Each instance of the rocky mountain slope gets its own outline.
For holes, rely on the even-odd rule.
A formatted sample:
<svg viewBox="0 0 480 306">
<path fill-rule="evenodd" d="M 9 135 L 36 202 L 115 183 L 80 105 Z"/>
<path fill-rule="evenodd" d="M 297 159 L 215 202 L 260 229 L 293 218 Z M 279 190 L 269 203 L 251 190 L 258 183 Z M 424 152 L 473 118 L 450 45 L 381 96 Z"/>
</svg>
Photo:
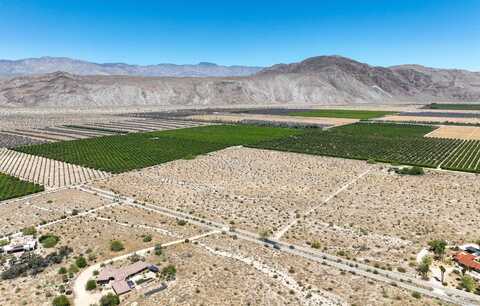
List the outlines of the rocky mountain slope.
<svg viewBox="0 0 480 306">
<path fill-rule="evenodd" d="M 212 63 L 203 62 L 195 65 L 185 65 L 163 64 L 143 66 L 137 65 L 130 65 L 122 63 L 106 63 L 102 64 L 68 58 L 50 57 L 42 57 L 40 58 L 34 58 L 10 61 L 11 60 L 0 60 L 0 76 L 15 76 L 34 75 L 50 73 L 61 71 L 79 75 L 118 75 L 141 76 L 163 76 L 186 77 L 206 77 L 247 76 L 255 73 L 262 69 L 261 67 L 235 66 L 223 66 Z"/>
<path fill-rule="evenodd" d="M 461 70 L 436 69 L 419 66 L 406 65 L 387 68 L 371 66 L 338 56 L 322 56 L 308 59 L 299 63 L 277 65 L 263 70 L 253 76 L 243 77 L 198 78 L 108 76 L 82 76 L 61 72 L 35 76 L 26 76 L 0 80 L 0 105 L 11 106 L 42 107 L 79 107 L 144 105 L 187 106 L 208 106 L 249 104 L 254 105 L 276 104 L 281 105 L 303 104 L 370 103 L 423 102 L 448 101 L 480 101 L 480 73 Z"/>
</svg>

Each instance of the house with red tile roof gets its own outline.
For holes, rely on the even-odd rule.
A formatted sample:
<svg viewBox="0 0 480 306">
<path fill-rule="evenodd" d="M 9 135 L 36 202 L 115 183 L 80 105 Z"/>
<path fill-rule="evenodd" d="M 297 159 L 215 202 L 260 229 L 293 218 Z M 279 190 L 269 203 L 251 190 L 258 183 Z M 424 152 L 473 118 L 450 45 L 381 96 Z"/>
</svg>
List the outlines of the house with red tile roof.
<svg viewBox="0 0 480 306">
<path fill-rule="evenodd" d="M 480 257 L 470 253 L 464 251 L 460 251 L 454 256 L 454 260 L 461 266 L 475 271 L 480 272 L 480 260 L 479 262 Z"/>
</svg>

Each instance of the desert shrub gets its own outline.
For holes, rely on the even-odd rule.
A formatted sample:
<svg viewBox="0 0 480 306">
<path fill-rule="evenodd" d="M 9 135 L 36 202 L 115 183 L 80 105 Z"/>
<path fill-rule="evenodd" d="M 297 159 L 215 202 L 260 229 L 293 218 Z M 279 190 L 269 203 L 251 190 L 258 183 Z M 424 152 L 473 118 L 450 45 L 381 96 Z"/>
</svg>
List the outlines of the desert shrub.
<svg viewBox="0 0 480 306">
<path fill-rule="evenodd" d="M 68 299 L 65 295 L 61 295 L 54 298 L 52 304 L 54 306 L 67 306 L 71 305 L 69 300 Z"/>
<path fill-rule="evenodd" d="M 321 246 L 320 242 L 318 241 L 314 241 L 311 243 L 311 247 L 315 249 L 319 249 Z"/>
<path fill-rule="evenodd" d="M 0 247 L 7 245 L 9 242 L 7 239 L 4 239 L 0 240 Z"/>
<path fill-rule="evenodd" d="M 424 256 L 422 259 L 421 263 L 418 265 L 417 269 L 420 274 L 425 278 L 427 277 L 429 270 L 430 272 L 430 267 L 432 263 L 432 258 L 429 256 Z"/>
<path fill-rule="evenodd" d="M 79 272 L 79 270 L 76 264 L 71 264 L 68 270 L 69 273 L 74 274 Z"/>
<path fill-rule="evenodd" d="M 47 235 L 42 235 L 39 239 L 39 241 L 45 249 L 46 248 L 51 248 L 55 246 L 59 241 L 61 239 L 57 236 L 52 234 L 45 234 Z"/>
<path fill-rule="evenodd" d="M 175 279 L 176 275 L 176 270 L 175 266 L 171 265 L 167 265 L 169 266 L 164 267 L 161 272 L 162 277 L 163 277 L 167 280 L 171 280 Z"/>
<path fill-rule="evenodd" d="M 62 275 L 67 273 L 67 269 L 65 267 L 61 267 L 60 269 L 59 267 L 58 274 L 62 274 Z"/>
<path fill-rule="evenodd" d="M 31 252 L 27 252 L 21 255 L 20 257 L 11 259 L 9 267 L 1 273 L 0 277 L 5 280 L 8 279 L 13 279 L 20 276 L 27 275 L 35 276 L 39 273 L 43 272 L 44 269 L 54 264 L 60 264 L 73 250 L 67 247 L 61 247 L 58 251 L 50 253 L 44 257 L 37 254 Z"/>
<path fill-rule="evenodd" d="M 141 256 L 135 253 L 133 254 L 127 258 L 131 261 L 130 262 L 134 263 L 145 259 Z"/>
<path fill-rule="evenodd" d="M 124 246 L 122 242 L 118 240 L 113 240 L 112 242 L 111 240 L 110 247 L 111 251 L 118 252 L 124 250 Z"/>
<path fill-rule="evenodd" d="M 102 296 L 102 298 L 100 300 L 100 306 L 115 306 L 120 304 L 120 301 L 118 296 L 112 293 L 109 293 L 109 294 Z"/>
<path fill-rule="evenodd" d="M 461 285 L 466 291 L 470 292 L 474 292 L 476 288 L 476 283 L 474 279 L 470 276 L 468 275 L 464 275 L 461 279 Z"/>
<path fill-rule="evenodd" d="M 154 251 L 155 255 L 160 256 L 163 254 L 163 249 L 161 245 L 162 244 L 156 244 L 154 248 Z"/>
<path fill-rule="evenodd" d="M 405 175 L 423 175 L 424 173 L 424 172 L 423 168 L 416 166 L 412 166 L 414 167 L 403 167 L 402 169 L 398 170 L 398 173 Z"/>
<path fill-rule="evenodd" d="M 183 226 L 187 224 L 187 221 L 179 219 L 176 220 L 178 221 L 176 221 L 178 225 Z"/>
<path fill-rule="evenodd" d="M 78 268 L 83 268 L 87 266 L 87 262 L 85 258 L 83 256 L 79 256 L 76 260 L 75 263 Z"/>
<path fill-rule="evenodd" d="M 95 280 L 91 279 L 92 280 L 88 280 L 85 287 L 86 290 L 89 291 L 93 290 L 97 288 L 97 285 Z"/>
<path fill-rule="evenodd" d="M 418 292 L 413 292 L 412 294 L 412 298 L 413 297 L 417 299 L 420 299 L 421 298 L 421 294 Z"/>
<path fill-rule="evenodd" d="M 152 240 L 152 236 L 148 234 L 149 235 L 145 235 L 143 238 L 143 242 L 148 243 L 146 242 L 151 242 Z"/>
<path fill-rule="evenodd" d="M 28 227 L 27 227 L 23 229 L 22 230 L 22 234 L 25 235 L 35 235 L 37 232 L 36 228 L 32 226 Z"/>
<path fill-rule="evenodd" d="M 271 232 L 271 231 L 267 229 L 262 229 L 264 230 L 261 230 L 258 234 L 260 238 L 260 240 L 264 240 L 268 239 L 269 236 L 270 238 Z"/>
</svg>

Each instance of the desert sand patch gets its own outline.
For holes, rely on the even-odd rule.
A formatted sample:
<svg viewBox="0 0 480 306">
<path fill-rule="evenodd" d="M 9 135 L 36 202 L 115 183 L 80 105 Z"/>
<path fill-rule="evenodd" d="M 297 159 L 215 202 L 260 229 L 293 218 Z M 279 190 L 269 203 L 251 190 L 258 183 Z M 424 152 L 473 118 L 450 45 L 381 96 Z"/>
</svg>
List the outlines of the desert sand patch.
<svg viewBox="0 0 480 306">
<path fill-rule="evenodd" d="M 424 136 L 426 137 L 455 139 L 472 140 L 480 140 L 480 127 L 456 126 L 443 126 L 439 128 Z"/>
<path fill-rule="evenodd" d="M 326 252 L 378 264 L 382 267 L 396 269 L 401 266 L 409 273 L 415 274 L 415 267 L 411 265 L 416 253 L 430 241 L 436 239 L 444 239 L 455 245 L 478 239 L 476 221 L 480 216 L 477 208 L 480 203 L 478 192 L 480 185 L 476 177 L 470 174 L 458 174 L 435 171 L 428 171 L 424 176 L 403 176 L 379 170 L 373 170 L 334 198 L 326 205 L 321 206 L 313 213 L 293 227 L 285 236 L 286 240 L 293 243 L 307 245 L 317 242 L 318 248 Z"/>
<path fill-rule="evenodd" d="M 195 115 L 187 117 L 187 119 L 202 121 L 220 122 L 227 123 L 239 123 L 251 121 L 259 121 L 276 123 L 301 124 L 308 125 L 331 126 L 339 126 L 357 122 L 360 120 L 354 119 L 335 118 L 319 117 L 310 117 L 288 116 L 270 115 L 248 114 L 213 114 L 209 115 Z"/>
<path fill-rule="evenodd" d="M 238 228 L 253 231 L 268 230 L 275 231 L 295 219 L 297 215 L 317 205 L 345 184 L 373 166 L 364 162 L 292 153 L 234 147 L 189 160 L 180 160 L 141 170 L 126 173 L 96 182 L 97 187 L 114 191 L 156 205 L 191 214 L 201 218 L 206 218 Z"/>
<path fill-rule="evenodd" d="M 407 122 L 423 122 L 428 123 L 433 122 L 444 123 L 448 122 L 455 123 L 480 124 L 480 118 L 464 118 L 446 117 L 442 117 L 420 116 L 403 116 L 394 115 L 390 116 L 386 116 L 380 119 L 377 119 L 377 121 L 384 121 Z"/>
</svg>

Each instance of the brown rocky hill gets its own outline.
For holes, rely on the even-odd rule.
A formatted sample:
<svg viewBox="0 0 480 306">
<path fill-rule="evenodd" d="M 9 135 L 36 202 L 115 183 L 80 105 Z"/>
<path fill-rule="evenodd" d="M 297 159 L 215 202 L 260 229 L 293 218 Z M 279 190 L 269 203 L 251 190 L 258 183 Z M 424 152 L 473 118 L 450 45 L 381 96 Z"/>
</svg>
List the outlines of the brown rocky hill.
<svg viewBox="0 0 480 306">
<path fill-rule="evenodd" d="M 254 105 L 277 104 L 281 105 L 302 104 L 373 103 L 456 101 L 480 101 L 480 73 L 460 70 L 436 69 L 413 65 L 389 67 L 375 67 L 338 56 L 323 56 L 307 59 L 299 63 L 275 65 L 249 77 L 196 78 L 112 76 L 82 76 L 61 72 L 35 76 L 26 76 L 0 80 L 0 105 L 33 107 L 52 106 L 72 107 L 101 106 L 155 105 L 182 106 L 205 106 L 249 104 Z"/>
</svg>

